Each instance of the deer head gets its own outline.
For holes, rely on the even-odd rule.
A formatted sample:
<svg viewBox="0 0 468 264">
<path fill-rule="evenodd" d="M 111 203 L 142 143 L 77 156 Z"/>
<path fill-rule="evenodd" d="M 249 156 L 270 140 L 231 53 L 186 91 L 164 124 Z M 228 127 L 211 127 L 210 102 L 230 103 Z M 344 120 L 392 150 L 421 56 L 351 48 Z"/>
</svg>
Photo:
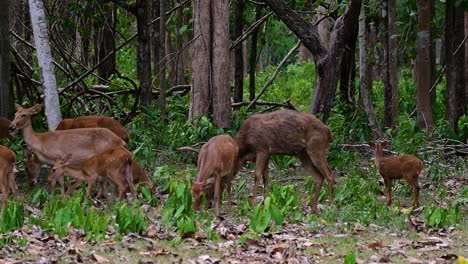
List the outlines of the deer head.
<svg viewBox="0 0 468 264">
<path fill-rule="evenodd" d="M 19 105 L 15 103 L 15 107 L 16 111 L 14 120 L 11 123 L 9 127 L 9 132 L 12 137 L 16 136 L 19 130 L 23 129 L 25 127 L 29 124 L 31 123 L 31 116 L 36 114 L 40 112 L 42 108 L 42 104 L 37 104 L 30 108 L 23 108 Z"/>
</svg>

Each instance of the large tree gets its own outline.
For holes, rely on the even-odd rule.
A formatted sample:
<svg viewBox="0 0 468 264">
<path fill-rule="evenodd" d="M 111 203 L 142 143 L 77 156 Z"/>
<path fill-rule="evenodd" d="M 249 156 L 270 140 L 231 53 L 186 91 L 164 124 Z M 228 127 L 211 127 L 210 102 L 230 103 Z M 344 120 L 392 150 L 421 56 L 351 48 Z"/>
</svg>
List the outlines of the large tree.
<svg viewBox="0 0 468 264">
<path fill-rule="evenodd" d="M 331 36 L 329 48 L 326 48 L 319 36 L 317 27 L 310 23 L 288 7 L 286 3 L 282 0 L 263 0 L 273 11 L 298 37 L 311 52 L 313 54 L 316 67 L 316 76 L 314 93 L 309 111 L 314 114 L 323 113 L 323 120 L 326 121 L 329 117 L 339 77 L 340 65 L 346 45 L 356 32 L 353 28 L 358 26 L 358 20 L 361 4 L 361 0 L 350 0 L 342 16 L 338 18 L 335 22 Z"/>
<path fill-rule="evenodd" d="M 137 58 L 137 73 L 140 83 L 141 95 L 141 99 L 142 105 L 147 105 L 151 103 L 152 99 L 151 68 L 151 56 L 150 37 L 150 33 L 148 25 L 149 21 L 149 12 L 151 8 L 151 1 L 145 0 L 137 0 L 136 5 L 137 6 L 136 11 L 137 25 L 138 35 Z"/>
<path fill-rule="evenodd" d="M 10 47 L 9 32 L 10 28 L 9 17 L 9 4 L 10 0 L 2 0 L 0 3 L 0 116 L 8 117 L 11 113 L 10 83 Z"/>
<path fill-rule="evenodd" d="M 430 42 L 430 3 L 426 0 L 418 0 L 418 33 L 416 66 L 417 76 L 417 119 L 419 127 L 428 131 L 432 131 L 434 128 L 434 124 L 431 109 L 431 98 L 430 94 L 431 80 L 430 47 L 431 47 Z"/>
<path fill-rule="evenodd" d="M 54 131 L 61 119 L 60 104 L 59 100 L 52 56 L 49 39 L 47 22 L 43 2 L 42 0 L 29 0 L 31 20 L 36 48 L 39 68 L 42 78 L 42 83 L 44 95 L 45 112 L 47 119 L 48 129 Z"/>
</svg>

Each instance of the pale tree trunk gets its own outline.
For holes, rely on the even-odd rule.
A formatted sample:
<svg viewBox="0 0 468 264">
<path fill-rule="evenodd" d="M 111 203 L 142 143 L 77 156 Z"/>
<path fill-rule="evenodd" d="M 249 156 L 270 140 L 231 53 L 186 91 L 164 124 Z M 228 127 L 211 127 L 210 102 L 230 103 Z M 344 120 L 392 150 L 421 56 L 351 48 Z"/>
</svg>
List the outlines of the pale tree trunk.
<svg viewBox="0 0 468 264">
<path fill-rule="evenodd" d="M 365 1 L 361 7 L 361 13 L 359 17 L 359 31 L 358 35 L 359 43 L 359 63 L 360 65 L 359 70 L 360 86 L 361 100 L 368 119 L 369 125 L 373 133 L 374 139 L 378 139 L 382 136 L 382 132 L 379 126 L 374 109 L 372 103 L 372 98 L 371 94 L 372 88 L 372 54 L 373 48 L 367 33 L 365 18 L 366 18 L 366 12 Z"/>
<path fill-rule="evenodd" d="M 244 70 L 243 47 L 243 41 L 242 45 L 237 45 L 234 49 L 234 59 L 235 67 L 234 65 L 235 70 L 234 77 L 234 102 L 243 102 L 243 81 L 244 73 L 243 68 Z M 243 32 L 244 16 L 244 0 L 235 0 L 235 27 L 234 40 L 241 36 Z"/>
<path fill-rule="evenodd" d="M 11 111 L 10 84 L 10 37 L 9 31 L 10 27 L 9 18 L 9 4 L 10 0 L 4 0 L 0 2 L 0 116 L 5 117 L 10 117 Z"/>
<path fill-rule="evenodd" d="M 48 29 L 42 0 L 29 0 L 31 20 L 37 55 L 40 72 L 42 76 L 44 94 L 45 114 L 47 118 L 48 129 L 54 131 L 61 119 L 60 104 L 56 85 L 56 81 L 52 59 L 52 55 L 49 42 Z"/>
<path fill-rule="evenodd" d="M 160 115 L 162 123 L 165 123 L 166 111 L 166 62 L 164 49 L 161 49 L 161 61 L 159 64 L 160 83 L 159 104 Z M 161 46 L 165 45 L 166 41 L 165 36 L 166 38 L 166 22 L 165 11 L 166 9 L 165 4 L 165 0 L 160 0 L 160 21 L 159 19 L 160 28 L 159 41 Z"/>
<path fill-rule="evenodd" d="M 417 53 L 416 61 L 417 77 L 417 117 L 418 125 L 421 129 L 425 129 L 426 131 L 431 132 L 434 130 L 434 124 L 432 116 L 431 107 L 430 89 L 431 83 L 430 45 L 430 24 L 431 20 L 430 13 L 430 3 L 426 0 L 418 0 L 418 30 Z"/>
<path fill-rule="evenodd" d="M 384 87 L 384 102 L 385 106 L 384 117 L 384 125 L 387 127 L 394 127 L 396 123 L 396 118 L 398 114 L 398 95 L 397 72 L 397 60 L 396 62 L 397 52 L 396 47 L 397 47 L 395 26 L 396 20 L 396 0 L 382 0 L 383 6 L 382 13 L 384 28 L 384 42 L 383 40 L 384 48 L 384 75 L 383 79 Z"/>
<path fill-rule="evenodd" d="M 465 70 L 464 74 L 465 88 L 465 93 L 464 97 L 465 103 L 464 102 L 465 107 L 464 111 L 466 112 L 467 111 L 466 106 L 467 103 L 468 105 L 468 42 L 465 42 Z M 468 12 L 465 12 L 464 15 L 464 23 L 465 31 L 464 29 L 465 35 L 468 35 Z"/>
<path fill-rule="evenodd" d="M 213 35 L 212 66 L 212 74 L 213 78 L 212 89 L 213 120 L 216 125 L 223 128 L 227 127 L 231 127 L 231 116 L 232 114 L 229 79 L 229 47 L 230 43 L 229 38 L 229 0 L 217 0 L 212 2 L 212 15 L 213 19 L 212 28 Z"/>
<path fill-rule="evenodd" d="M 137 23 L 138 36 L 137 55 L 137 75 L 140 82 L 141 100 L 142 105 L 145 106 L 150 104 L 152 100 L 151 68 L 151 59 L 150 38 L 150 34 L 148 25 L 149 19 L 150 1 L 146 0 L 137 0 L 137 17 L 136 15 Z"/>
<path fill-rule="evenodd" d="M 210 107 L 210 99 L 211 73 L 210 69 L 211 57 L 210 51 L 211 47 L 211 29 L 210 0 L 193 0 L 194 36 L 195 39 L 192 44 L 193 53 L 192 58 L 192 86 L 190 108 L 189 118 L 192 120 L 198 116 L 208 116 Z M 229 72 L 227 67 L 226 71 Z"/>
</svg>

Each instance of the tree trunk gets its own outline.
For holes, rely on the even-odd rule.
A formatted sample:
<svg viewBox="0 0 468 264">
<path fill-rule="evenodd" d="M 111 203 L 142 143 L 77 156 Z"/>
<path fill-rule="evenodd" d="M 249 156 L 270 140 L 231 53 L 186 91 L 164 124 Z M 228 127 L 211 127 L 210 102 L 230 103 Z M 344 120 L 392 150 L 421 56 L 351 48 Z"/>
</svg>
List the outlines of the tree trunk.
<svg viewBox="0 0 468 264">
<path fill-rule="evenodd" d="M 249 101 L 253 101 L 255 97 L 256 83 L 255 77 L 257 65 L 257 56 L 258 58 L 257 52 L 258 38 L 259 28 L 257 28 L 252 31 L 251 44 L 251 46 L 249 62 L 250 67 L 249 72 Z M 256 5 L 255 14 L 256 21 L 260 20 L 262 16 L 262 8 L 260 5 Z"/>
<path fill-rule="evenodd" d="M 183 14 L 182 9 L 178 9 L 176 12 L 176 18 L 175 47 L 176 51 L 175 70 L 175 76 L 174 85 L 180 85 L 185 83 L 184 80 L 184 63 L 185 65 L 183 53 L 181 50 L 182 48 L 182 35 L 180 31 L 182 27 L 183 19 Z M 180 4 L 180 0 L 178 0 L 176 4 Z"/>
<path fill-rule="evenodd" d="M 193 0 L 194 36 L 195 39 L 192 44 L 193 53 L 192 62 L 192 87 L 189 118 L 192 120 L 198 116 L 208 116 L 210 107 L 211 65 L 211 61 L 211 35 L 210 31 L 211 19 L 211 10 L 210 0 Z"/>
<path fill-rule="evenodd" d="M 354 96 L 354 88 L 355 70 L 356 72 L 355 65 L 355 57 L 356 41 L 358 33 L 357 32 L 353 34 L 355 37 L 351 39 L 349 43 L 347 43 L 346 48 L 343 55 L 340 72 L 340 95 L 342 102 L 345 102 L 348 106 L 353 106 L 355 100 Z M 355 27 L 355 30 L 358 31 L 358 27 Z"/>
<path fill-rule="evenodd" d="M 166 70 L 165 48 L 160 50 L 161 61 L 159 64 L 160 83 L 159 104 L 159 108 L 161 120 L 162 123 L 165 123 L 166 111 Z M 165 4 L 165 0 L 160 0 L 160 21 L 159 19 L 160 28 L 159 33 L 160 31 L 159 38 L 160 46 L 164 46 L 166 42 L 166 19 L 165 15 L 166 9 Z"/>
<path fill-rule="evenodd" d="M 48 129 L 54 131 L 61 119 L 60 104 L 56 84 L 56 80 L 52 60 L 52 56 L 49 41 L 47 21 L 45 15 L 44 6 L 42 0 L 29 0 L 31 20 L 37 55 L 39 68 L 41 73 L 44 93 L 45 114 L 47 118 Z"/>
<path fill-rule="evenodd" d="M 395 26 L 396 18 L 396 9 L 395 0 L 383 0 L 383 5 L 382 14 L 384 26 L 384 42 L 383 40 L 384 48 L 384 76 L 383 80 L 384 86 L 384 102 L 385 106 L 384 117 L 384 125 L 387 127 L 394 127 L 396 122 L 396 118 L 398 114 L 398 89 L 397 78 L 396 45 L 397 47 Z"/>
<path fill-rule="evenodd" d="M 229 33 L 229 0 L 217 0 L 212 2 L 212 16 L 213 20 L 212 27 L 213 36 L 212 65 L 212 75 L 213 79 L 212 88 L 212 92 L 213 120 L 216 125 L 223 128 L 227 127 L 231 127 L 231 119 L 232 113 L 229 80 L 229 48 L 230 44 Z"/>
<path fill-rule="evenodd" d="M 292 31 L 299 37 L 304 44 L 313 54 L 317 72 L 314 93 L 311 104 L 310 111 L 312 114 L 323 113 L 322 119 L 326 122 L 330 114 L 338 80 L 339 74 L 339 67 L 345 46 L 353 36 L 353 27 L 357 27 L 361 4 L 361 0 L 350 0 L 343 15 L 336 20 L 332 34 L 331 32 L 330 48 L 327 50 L 320 39 L 317 28 L 288 7 L 283 0 L 263 0 L 273 11 L 288 27 Z"/>
<path fill-rule="evenodd" d="M 431 76 L 430 87 L 432 88 L 436 80 L 436 59 L 437 55 L 436 50 L 436 43 L 434 35 L 434 30 L 430 30 L 430 72 Z M 429 0 L 430 8 L 430 18 L 435 17 L 435 0 Z M 431 105 L 434 105 L 436 101 L 436 90 L 435 88 L 430 91 L 431 103 Z"/>
<path fill-rule="evenodd" d="M 160 32 L 160 24 L 158 23 L 153 23 L 152 26 L 151 42 L 152 48 L 152 56 L 153 74 L 153 78 L 159 80 L 159 73 L 160 69 L 159 65 L 161 58 L 160 54 L 160 50 L 162 49 L 160 45 L 160 36 L 159 38 Z M 151 11 L 152 20 L 155 19 L 160 16 L 160 4 L 159 0 L 156 0 L 152 2 Z"/>
<path fill-rule="evenodd" d="M 464 112 L 465 102 L 464 98 L 466 93 L 464 90 L 464 49 L 459 49 L 456 55 L 452 55 L 463 40 L 464 28 L 463 21 L 464 23 L 463 12 L 461 9 L 455 8 L 453 0 L 446 0 L 446 21 L 445 30 L 446 52 L 446 62 L 447 66 L 446 73 L 446 84 L 447 88 L 446 93 L 446 116 L 452 128 L 456 131 L 458 130 L 458 121 L 460 117 Z"/>
<path fill-rule="evenodd" d="M 244 73 L 243 71 L 244 67 L 243 62 L 244 64 L 243 55 L 243 45 L 237 45 L 234 50 L 234 61 L 235 65 L 234 82 L 234 102 L 243 102 L 243 81 Z M 234 39 L 238 38 L 243 34 L 244 16 L 244 0 L 235 0 L 235 9 L 234 28 L 235 26 Z"/>
<path fill-rule="evenodd" d="M 11 117 L 11 109 L 12 104 L 10 94 L 10 36 L 9 31 L 10 27 L 9 16 L 9 4 L 10 0 L 4 0 L 0 2 L 0 67 L 0 116 L 5 117 Z"/>
<path fill-rule="evenodd" d="M 148 25 L 149 19 L 150 2 L 146 0 L 137 0 L 137 25 L 138 35 L 137 58 L 137 72 L 138 78 L 140 82 L 141 98 L 141 102 L 143 106 L 149 105 L 152 100 L 151 70 L 151 62 L 150 39 L 150 34 Z"/>
<path fill-rule="evenodd" d="M 115 19 L 116 13 L 114 7 L 112 7 L 103 10 L 103 16 L 98 23 L 94 25 L 95 29 L 95 47 L 96 59 L 95 64 L 99 63 L 100 61 L 115 49 Z M 105 62 L 98 67 L 97 71 L 99 76 L 104 79 L 108 79 L 111 75 L 115 73 L 116 67 L 116 57 L 114 52 Z"/>
<path fill-rule="evenodd" d="M 368 119 L 369 125 L 373 133 L 374 139 L 378 139 L 382 136 L 382 132 L 379 126 L 376 116 L 375 112 L 372 105 L 372 98 L 371 94 L 372 88 L 372 53 L 373 49 L 372 45 L 376 43 L 370 42 L 370 38 L 368 37 L 365 18 L 366 18 L 366 12 L 365 1 L 361 7 L 361 13 L 359 19 L 359 62 L 360 66 L 359 69 L 360 86 L 361 100 Z M 371 58 L 370 60 L 367 58 Z"/>
<path fill-rule="evenodd" d="M 418 0 L 418 33 L 416 66 L 417 72 L 417 116 L 418 126 L 422 129 L 424 129 L 429 132 L 433 132 L 434 128 L 434 124 L 432 116 L 431 107 L 430 89 L 431 85 L 431 75 L 430 52 L 431 43 L 430 34 L 430 24 L 431 20 L 430 11 L 430 3 L 426 0 Z"/>
<path fill-rule="evenodd" d="M 465 87 L 464 103 L 463 103 L 465 106 L 464 112 L 466 113 L 467 110 L 466 105 L 467 103 L 468 105 L 468 42 L 465 42 L 465 71 L 464 75 Z M 468 35 L 468 12 L 466 12 L 464 13 L 465 25 L 464 23 L 465 31 L 465 35 Z"/>
</svg>

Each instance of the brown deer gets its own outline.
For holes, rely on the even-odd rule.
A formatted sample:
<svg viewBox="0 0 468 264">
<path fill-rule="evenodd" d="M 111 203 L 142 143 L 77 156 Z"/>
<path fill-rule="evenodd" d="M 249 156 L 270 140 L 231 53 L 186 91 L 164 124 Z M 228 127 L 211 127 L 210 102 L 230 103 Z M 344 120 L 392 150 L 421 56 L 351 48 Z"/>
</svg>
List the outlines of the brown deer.
<svg viewBox="0 0 468 264">
<path fill-rule="evenodd" d="M 106 128 L 110 130 L 118 136 L 128 144 L 129 142 L 129 136 L 127 130 L 117 121 L 110 117 L 104 116 L 82 116 L 75 118 L 70 118 L 62 120 L 57 127 L 56 130 L 64 130 L 82 128 Z"/>
<path fill-rule="evenodd" d="M 16 184 L 14 170 L 15 166 L 16 156 L 14 152 L 4 146 L 0 145 L 0 190 L 3 196 L 1 200 L 6 200 L 10 193 L 10 189 L 14 196 L 18 196 L 18 188 Z"/>
<path fill-rule="evenodd" d="M 24 150 L 24 161 L 28 178 L 28 183 L 29 181 L 30 186 L 32 186 L 37 183 L 37 180 L 40 174 L 41 167 L 41 163 L 38 158 L 31 150 L 28 146 Z"/>
<path fill-rule="evenodd" d="M 0 117 L 0 139 L 6 138 L 10 138 L 9 129 L 8 129 L 11 122 L 10 120 L 6 118 Z"/>
<path fill-rule="evenodd" d="M 263 178 L 265 193 L 268 187 L 268 163 L 271 155 L 282 154 L 296 156 L 300 159 L 304 168 L 312 175 L 315 185 L 315 191 L 312 200 L 312 212 L 316 212 L 317 208 L 318 198 L 324 179 L 328 181 L 329 195 L 329 200 L 333 203 L 333 189 L 335 181 L 327 162 L 327 155 L 328 149 L 332 140 L 332 135 L 330 129 L 313 115 L 291 110 L 282 110 L 269 113 L 252 115 L 244 121 L 234 139 L 238 142 L 239 148 L 239 166 L 241 166 L 247 161 L 256 161 L 255 174 L 255 179 L 253 192 L 252 203 L 255 204 L 259 180 L 262 175 Z"/>
<path fill-rule="evenodd" d="M 225 180 L 227 192 L 228 192 L 228 205 L 231 206 L 231 183 L 236 172 L 236 168 L 238 152 L 238 145 L 229 135 L 220 135 L 212 138 L 201 148 L 198 160 L 198 170 L 196 180 L 192 184 L 191 190 L 193 199 L 193 206 L 194 210 L 199 210 L 201 196 L 205 194 L 206 189 L 205 185 L 210 178 L 214 178 L 214 192 L 215 216 L 219 216 L 222 192 L 222 181 Z"/>
<path fill-rule="evenodd" d="M 370 147 L 375 150 L 375 161 L 380 175 L 383 177 L 386 190 L 386 195 L 387 205 L 390 205 L 392 201 L 392 181 L 395 179 L 405 179 L 411 187 L 413 191 L 414 197 L 412 202 L 412 206 L 415 206 L 419 204 L 419 194 L 420 188 L 418 182 L 418 178 L 424 166 L 422 161 L 413 155 L 401 155 L 389 157 L 383 157 L 383 152 L 382 148 L 387 146 L 387 142 L 383 142 L 381 143 L 378 142 L 374 143 L 369 143 Z"/>
<path fill-rule="evenodd" d="M 34 133 L 31 122 L 31 116 L 40 112 L 43 106 L 38 104 L 34 106 L 26 109 L 16 103 L 16 109 L 15 118 L 9 126 L 10 135 L 15 136 L 22 129 L 24 141 L 41 163 L 52 165 L 57 161 L 71 153 L 74 156 L 67 161 L 73 166 L 79 166 L 91 156 L 113 148 L 126 146 L 125 142 L 108 129 L 100 128 L 86 128 L 56 131 L 52 131 L 43 133 Z"/>
<path fill-rule="evenodd" d="M 123 147 L 117 147 L 93 156 L 87 160 L 78 168 L 71 167 L 69 161 L 72 157 L 73 154 L 69 154 L 65 157 L 55 162 L 52 168 L 52 172 L 49 176 L 49 181 L 53 182 L 56 181 L 63 182 L 63 177 L 65 174 L 82 181 L 86 181 L 88 185 L 86 193 L 86 198 L 89 198 L 93 187 L 97 180 L 103 183 L 104 180 L 108 180 L 118 186 L 119 192 L 119 199 L 122 199 L 128 185 L 134 198 L 136 197 L 133 185 L 132 168 L 132 154 Z"/>
<path fill-rule="evenodd" d="M 138 183 L 146 187 L 154 194 L 155 192 L 155 185 L 153 181 L 149 178 L 146 171 L 139 165 L 137 161 L 133 160 L 132 163 L 132 170 L 133 182 L 134 184 L 138 184 Z"/>
</svg>

